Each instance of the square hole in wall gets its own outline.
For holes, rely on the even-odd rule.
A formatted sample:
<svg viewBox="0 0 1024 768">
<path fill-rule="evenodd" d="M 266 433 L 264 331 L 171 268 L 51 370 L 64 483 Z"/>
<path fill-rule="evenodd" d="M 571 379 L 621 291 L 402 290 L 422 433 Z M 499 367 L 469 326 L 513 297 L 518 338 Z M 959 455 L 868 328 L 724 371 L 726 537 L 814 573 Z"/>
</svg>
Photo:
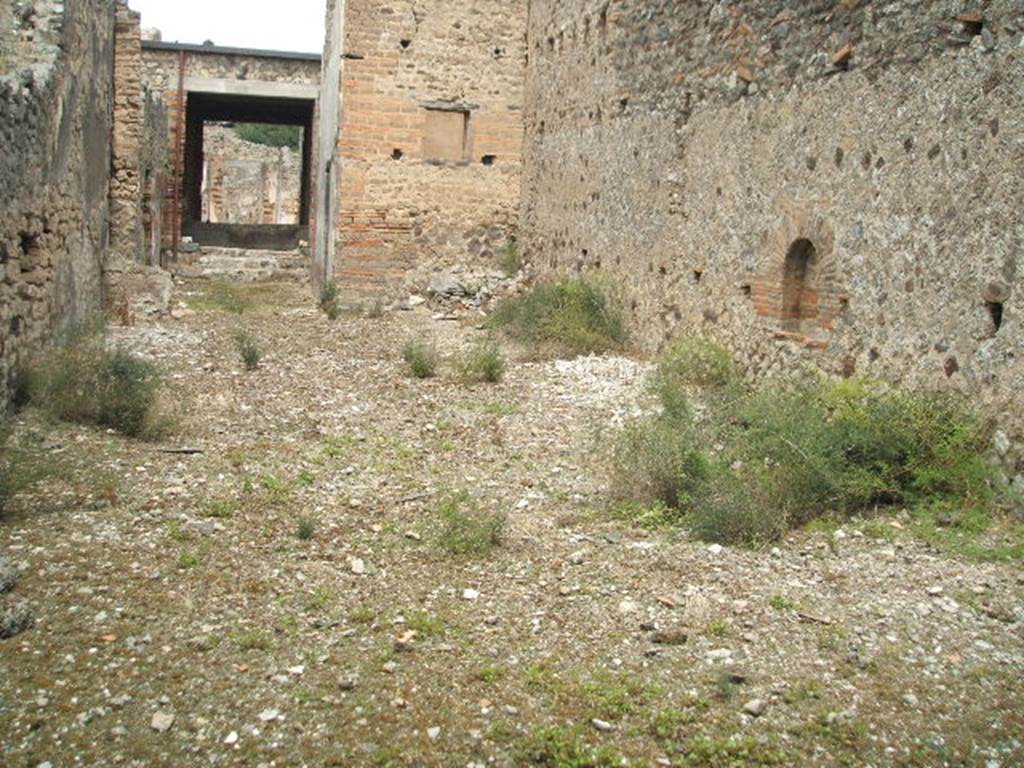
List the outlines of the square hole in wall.
<svg viewBox="0 0 1024 768">
<path fill-rule="evenodd" d="M 469 119 L 469 111 L 455 110 L 427 109 L 423 139 L 423 155 L 427 160 L 462 161 L 466 160 L 466 149 Z"/>
</svg>

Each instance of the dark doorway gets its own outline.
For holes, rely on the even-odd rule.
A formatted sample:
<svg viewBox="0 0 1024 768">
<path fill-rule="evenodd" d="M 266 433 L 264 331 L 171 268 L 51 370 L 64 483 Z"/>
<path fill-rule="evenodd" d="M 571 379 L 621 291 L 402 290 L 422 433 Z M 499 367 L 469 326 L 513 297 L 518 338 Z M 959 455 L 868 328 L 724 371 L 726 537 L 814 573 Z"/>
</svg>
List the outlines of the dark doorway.
<svg viewBox="0 0 1024 768">
<path fill-rule="evenodd" d="M 203 245 L 274 250 L 292 250 L 309 237 L 311 160 L 312 132 L 315 102 L 309 99 L 286 98 L 190 92 L 187 96 L 184 180 L 184 219 L 183 234 Z M 203 183 L 206 164 L 204 156 L 204 128 L 208 123 L 295 126 L 301 130 L 301 170 L 297 222 L 293 224 L 263 223 L 238 223 L 204 221 Z"/>
</svg>

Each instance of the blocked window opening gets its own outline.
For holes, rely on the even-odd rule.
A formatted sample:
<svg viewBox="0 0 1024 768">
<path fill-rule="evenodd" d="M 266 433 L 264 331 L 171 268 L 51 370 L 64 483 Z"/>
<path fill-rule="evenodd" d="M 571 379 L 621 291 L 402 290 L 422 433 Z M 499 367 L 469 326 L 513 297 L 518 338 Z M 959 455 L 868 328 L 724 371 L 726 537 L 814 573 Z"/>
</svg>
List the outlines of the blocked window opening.
<svg viewBox="0 0 1024 768">
<path fill-rule="evenodd" d="M 992 323 L 992 335 L 995 335 L 1001 328 L 1003 323 L 1004 309 L 1004 304 L 1001 302 L 994 301 L 985 303 Z"/>
<path fill-rule="evenodd" d="M 469 111 L 457 110 L 427 109 L 423 142 L 423 155 L 427 160 L 460 162 L 466 160 L 469 117 Z"/>
<path fill-rule="evenodd" d="M 818 310 L 818 296 L 813 286 L 817 262 L 817 253 L 812 241 L 805 239 L 798 239 L 790 247 L 786 256 L 783 278 L 781 319 L 784 329 L 799 331 L 803 321 L 816 319 Z"/>
<path fill-rule="evenodd" d="M 23 317 L 19 316 L 16 316 L 11 318 L 9 325 L 9 332 L 11 337 L 15 338 L 19 337 L 23 334 L 25 325 Z"/>
<path fill-rule="evenodd" d="M 484 155 L 481 160 L 482 164 L 486 166 L 493 166 L 496 161 L 496 155 Z"/>
<path fill-rule="evenodd" d="M 391 158 L 394 160 L 400 160 L 404 157 L 404 152 L 398 148 L 392 149 Z"/>
</svg>

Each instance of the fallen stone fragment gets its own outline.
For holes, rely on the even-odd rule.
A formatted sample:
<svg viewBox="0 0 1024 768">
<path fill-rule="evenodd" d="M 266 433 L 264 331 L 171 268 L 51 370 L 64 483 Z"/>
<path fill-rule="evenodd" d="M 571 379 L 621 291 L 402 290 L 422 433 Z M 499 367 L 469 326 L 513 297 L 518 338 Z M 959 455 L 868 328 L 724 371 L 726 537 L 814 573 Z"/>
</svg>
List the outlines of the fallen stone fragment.
<svg viewBox="0 0 1024 768">
<path fill-rule="evenodd" d="M 18 579 L 18 571 L 14 564 L 4 558 L 0 558 L 0 595 L 10 591 L 16 586 Z"/>
<path fill-rule="evenodd" d="M 5 639 L 13 637 L 29 629 L 34 623 L 33 613 L 27 602 L 9 597 L 0 600 L 0 639 Z"/>
<path fill-rule="evenodd" d="M 463 592 L 463 598 L 470 601 L 478 599 L 480 595 L 479 591 L 472 589 L 465 589 Z"/>
<path fill-rule="evenodd" d="M 651 641 L 655 644 L 676 646 L 685 644 L 688 639 L 688 634 L 684 629 L 678 628 L 673 628 L 654 632 L 651 637 Z"/>
<path fill-rule="evenodd" d="M 592 726 L 597 730 L 603 732 L 610 732 L 614 730 L 614 726 L 610 723 L 606 721 L 599 719 L 595 718 L 591 720 Z"/>
<path fill-rule="evenodd" d="M 358 575 L 366 575 L 366 566 L 364 560 L 357 558 L 353 558 L 350 563 L 352 573 Z"/>
<path fill-rule="evenodd" d="M 235 745 L 239 739 L 239 734 L 235 731 L 231 731 L 224 740 L 224 744 L 229 745 Z"/>
<path fill-rule="evenodd" d="M 176 715 L 172 713 L 164 711 L 159 711 L 153 714 L 151 722 L 151 728 L 160 733 L 168 732 L 172 727 L 176 719 Z"/>
<path fill-rule="evenodd" d="M 768 705 L 766 701 L 762 699 L 753 699 L 745 704 L 743 708 L 743 712 L 753 717 L 759 717 L 764 714 Z"/>
<path fill-rule="evenodd" d="M 431 740 L 436 740 L 440 737 L 442 728 L 436 726 L 428 728 L 427 732 L 428 736 Z"/>
<path fill-rule="evenodd" d="M 265 723 L 272 722 L 280 718 L 280 712 L 276 709 L 270 709 L 265 710 L 259 714 L 259 719 Z"/>
</svg>

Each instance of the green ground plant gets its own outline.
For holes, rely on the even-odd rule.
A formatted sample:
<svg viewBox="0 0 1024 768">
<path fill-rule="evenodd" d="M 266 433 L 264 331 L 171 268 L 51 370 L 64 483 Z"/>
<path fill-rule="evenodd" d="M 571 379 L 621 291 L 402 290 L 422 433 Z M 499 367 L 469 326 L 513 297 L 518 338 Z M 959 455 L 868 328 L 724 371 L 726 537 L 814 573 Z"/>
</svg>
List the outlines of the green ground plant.
<svg viewBox="0 0 1024 768">
<path fill-rule="evenodd" d="M 341 308 L 338 288 L 334 281 L 329 281 L 323 284 L 321 289 L 318 303 L 321 310 L 331 321 L 335 320 L 341 315 Z"/>
<path fill-rule="evenodd" d="M 470 496 L 468 492 L 463 491 L 447 497 L 439 504 L 434 513 L 435 538 L 438 547 L 450 555 L 472 557 L 480 557 L 485 556 L 502 544 L 508 524 L 507 515 L 503 512 L 483 510 L 477 501 Z"/>
<path fill-rule="evenodd" d="M 516 765 L 540 766 L 542 768 L 617 768 L 623 764 L 623 757 L 609 747 L 593 746 L 587 743 L 578 731 L 560 726 L 548 726 L 535 729 L 520 740 L 516 747 Z"/>
<path fill-rule="evenodd" d="M 988 527 L 1006 499 L 998 471 L 988 458 L 989 428 L 959 397 L 943 393 L 902 390 L 864 379 L 831 380 L 822 378 L 775 380 L 754 389 L 741 384 L 728 351 L 704 340 L 684 339 L 672 345 L 659 357 L 648 384 L 660 407 L 655 413 L 622 429 L 612 453 L 612 477 L 617 507 L 630 503 L 673 510 L 675 519 L 688 522 L 699 537 L 717 542 L 755 544 L 775 540 L 787 531 L 823 517 L 869 517 L 886 508 L 910 508 L 923 520 L 940 509 L 957 525 L 979 531 Z"/>
<path fill-rule="evenodd" d="M 157 439 L 168 430 L 168 420 L 158 412 L 158 401 L 163 379 L 156 365 L 128 351 L 110 348 L 103 322 L 93 321 L 72 329 L 57 346 L 41 357 L 27 371 L 27 389 L 30 401 L 52 417 L 64 421 L 102 426 L 133 437 Z"/>
<path fill-rule="evenodd" d="M 491 338 L 480 340 L 463 352 L 456 364 L 456 368 L 461 378 L 469 383 L 496 383 L 500 382 L 505 373 L 506 361 L 503 353 L 497 342 Z"/>
<path fill-rule="evenodd" d="M 587 276 L 535 284 L 527 293 L 500 302 L 489 320 L 491 325 L 502 330 L 515 340 L 540 347 L 577 354 L 597 353 L 622 348 L 627 341 L 628 336 L 621 304 L 614 292 L 601 281 Z"/>
<path fill-rule="evenodd" d="M 515 240 L 510 240 L 498 250 L 497 254 L 498 266 L 508 277 L 513 277 L 519 273 L 524 265 L 518 244 Z"/>
<path fill-rule="evenodd" d="M 262 351 L 256 338 L 246 331 L 238 331 L 235 337 L 235 344 L 241 358 L 245 366 L 248 371 L 254 371 L 259 368 L 262 357 Z"/>
<path fill-rule="evenodd" d="M 47 475 L 46 462 L 36 451 L 12 445 L 10 441 L 11 427 L 0 420 L 0 518 L 2 518 L 11 501 L 19 494 L 29 489 Z"/>
<path fill-rule="evenodd" d="M 440 361 L 440 357 L 436 347 L 432 342 L 422 338 L 415 338 L 406 342 L 402 350 L 402 355 L 411 375 L 418 379 L 434 378 Z"/>
</svg>

